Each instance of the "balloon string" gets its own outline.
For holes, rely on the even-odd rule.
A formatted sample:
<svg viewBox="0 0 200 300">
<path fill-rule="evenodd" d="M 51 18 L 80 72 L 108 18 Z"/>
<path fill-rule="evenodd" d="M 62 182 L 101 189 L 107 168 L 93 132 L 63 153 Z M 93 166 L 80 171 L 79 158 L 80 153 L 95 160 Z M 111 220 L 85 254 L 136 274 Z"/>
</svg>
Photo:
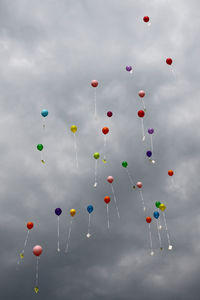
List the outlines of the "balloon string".
<svg viewBox="0 0 200 300">
<path fill-rule="evenodd" d="M 104 137 L 104 159 L 106 159 L 106 134 Z"/>
<path fill-rule="evenodd" d="M 60 252 L 60 245 L 59 241 L 60 231 L 59 226 L 60 228 L 59 223 L 59 215 L 57 219 L 58 220 L 57 229 L 57 251 Z"/>
<path fill-rule="evenodd" d="M 172 247 L 171 244 L 169 234 L 166 220 L 165 212 L 163 210 L 163 215 L 165 227 L 168 241 L 168 248 L 170 251 Z"/>
<path fill-rule="evenodd" d="M 95 174 L 94 174 L 95 176 L 95 180 L 94 187 L 98 186 L 97 185 L 97 158 L 95 161 Z"/>
<path fill-rule="evenodd" d="M 78 167 L 78 158 L 77 147 L 76 136 L 74 132 L 74 147 L 75 151 L 76 165 L 77 169 Z"/>
<path fill-rule="evenodd" d="M 162 244 L 160 232 L 158 219 L 156 219 L 157 228 L 159 241 L 160 247 L 161 250 L 162 248 Z"/>
<path fill-rule="evenodd" d="M 88 227 L 88 235 L 90 235 L 90 220 L 91 222 L 90 216 L 90 212 L 89 214 Z"/>
<path fill-rule="evenodd" d="M 38 283 L 39 269 L 39 257 L 38 255 L 36 262 L 36 274 L 35 287 L 38 287 Z"/>
<path fill-rule="evenodd" d="M 118 218 L 120 218 L 119 210 L 118 209 L 117 202 L 114 190 L 112 183 L 111 182 L 111 187 L 114 198 L 116 208 L 117 212 Z"/>
<path fill-rule="evenodd" d="M 173 67 L 171 67 L 171 71 L 175 79 L 176 79 L 176 75 Z"/>
<path fill-rule="evenodd" d="M 30 233 L 29 229 L 28 231 L 25 239 L 24 246 L 20 254 L 21 259 L 23 259 L 24 253 L 27 243 L 29 235 L 29 231 Z M 20 264 L 20 260 L 18 260 L 17 262 L 18 266 Z"/>
<path fill-rule="evenodd" d="M 70 239 L 71 234 L 72 224 L 73 218 L 70 223 L 70 228 L 69 229 L 67 242 L 65 251 L 67 254 L 68 251 Z"/>
<path fill-rule="evenodd" d="M 144 123 L 142 117 L 141 119 L 142 133 L 142 141 L 146 140 L 145 139 L 144 127 Z"/>
<path fill-rule="evenodd" d="M 41 161 L 44 161 L 44 157 L 43 156 L 42 151 L 40 151 L 41 155 Z"/>
<path fill-rule="evenodd" d="M 145 104 L 142 98 L 142 102 L 144 110 L 146 110 Z"/>
<path fill-rule="evenodd" d="M 173 177 L 171 177 L 171 182 L 173 187 L 176 188 L 176 187 Z"/>
<path fill-rule="evenodd" d="M 133 187 L 134 185 L 134 183 L 132 178 L 129 172 L 128 168 L 126 168 L 127 173 L 130 181 L 132 185 Z"/>
<path fill-rule="evenodd" d="M 159 217 L 158 222 L 158 227 L 160 231 L 162 228 L 161 222 Z M 157 211 L 158 211 L 158 210 L 157 209 Z"/>
<path fill-rule="evenodd" d="M 28 230 L 24 244 L 24 249 L 23 247 L 22 253 L 24 253 L 25 247 L 26 247 L 29 235 L 29 232 L 31 231 Z"/>
<path fill-rule="evenodd" d="M 94 90 L 94 115 L 96 120 L 97 118 L 97 110 L 96 105 L 97 107 L 96 102 L 96 87 Z"/>
<path fill-rule="evenodd" d="M 145 203 L 144 200 L 143 195 L 141 190 L 138 192 L 140 192 L 141 200 L 143 206 L 143 210 L 146 211 Z"/>
<path fill-rule="evenodd" d="M 45 123 L 45 118 L 43 118 L 43 131 L 45 131 L 45 126 L 46 128 Z"/>
<path fill-rule="evenodd" d="M 151 147 L 152 155 L 153 157 L 153 144 L 152 133 L 150 136 L 151 143 Z"/>
<path fill-rule="evenodd" d="M 150 254 L 153 255 L 154 255 L 152 243 L 152 238 L 151 231 L 150 222 L 149 224 L 149 232 L 150 246 L 150 250 L 151 250 Z"/>
<path fill-rule="evenodd" d="M 110 228 L 109 215 L 109 208 L 107 203 L 107 224 L 108 230 Z"/>
</svg>

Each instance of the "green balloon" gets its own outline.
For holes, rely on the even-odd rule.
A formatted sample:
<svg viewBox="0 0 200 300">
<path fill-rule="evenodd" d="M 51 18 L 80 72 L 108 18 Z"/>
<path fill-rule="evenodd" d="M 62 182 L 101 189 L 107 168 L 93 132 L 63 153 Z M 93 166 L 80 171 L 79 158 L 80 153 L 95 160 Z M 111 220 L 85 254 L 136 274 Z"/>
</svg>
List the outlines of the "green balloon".
<svg viewBox="0 0 200 300">
<path fill-rule="evenodd" d="M 95 152 L 93 156 L 95 159 L 98 159 L 100 156 L 101 155 L 97 152 Z"/>
<path fill-rule="evenodd" d="M 41 151 L 43 150 L 43 145 L 42 144 L 38 144 L 37 147 L 38 150 Z"/>
<path fill-rule="evenodd" d="M 158 209 L 159 207 L 161 203 L 162 202 L 157 201 L 156 203 L 155 201 L 155 205 Z"/>
<path fill-rule="evenodd" d="M 129 164 L 125 161 L 124 162 L 123 160 L 122 165 L 125 169 L 128 165 Z"/>
</svg>

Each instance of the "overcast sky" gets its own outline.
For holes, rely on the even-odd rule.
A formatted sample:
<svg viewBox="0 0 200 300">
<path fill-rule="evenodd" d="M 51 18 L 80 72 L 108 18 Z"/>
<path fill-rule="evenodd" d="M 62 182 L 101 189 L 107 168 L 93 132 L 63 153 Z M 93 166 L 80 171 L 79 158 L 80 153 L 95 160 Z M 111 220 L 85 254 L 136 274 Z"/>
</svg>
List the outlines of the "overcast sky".
<svg viewBox="0 0 200 300">
<path fill-rule="evenodd" d="M 200 139 L 199 96 L 199 50 L 200 6 L 199 1 L 173 0 L 121 0 L 28 0 L 0 0 L 0 120 L 0 196 L 1 200 L 0 221 L 1 254 L 0 259 L 1 298 L 5 300 L 37 299 L 122 300 L 136 299 L 169 300 L 199 300 L 200 255 L 199 156 Z M 169 252 L 165 227 L 160 231 L 164 250 L 160 250 L 155 218 L 151 225 L 154 256 L 150 256 L 150 245 L 148 227 L 145 220 L 146 215 L 152 216 L 155 209 L 155 201 L 165 202 L 167 223 L 173 249 Z M 138 188 L 133 190 L 126 171 L 121 164 L 124 160 L 128 162 L 128 169 L 134 182 L 143 181 L 143 194 L 147 209 L 144 215 Z M 34 294 L 36 258 L 32 253 L 33 246 L 39 244 L 44 248 L 39 263 L 39 294 Z M 136 112 L 143 107 L 137 92 L 145 89 L 146 114 L 144 118 L 146 141 L 142 142 L 141 122 Z M 27 231 L 26 224 L 29 220 L 36 224 L 30 233 L 23 261 L 17 266 L 19 254 L 23 247 Z M 150 137 L 147 132 L 148 127 L 154 127 L 153 141 L 155 164 L 150 163 L 145 154 L 150 148 Z M 77 211 L 73 221 L 68 255 L 64 253 L 71 217 L 68 211 L 74 207 Z M 58 206 L 63 210 L 60 219 L 60 240 L 61 252 L 57 254 L 57 218 L 54 211 Z M 118 219 L 110 184 L 105 180 L 109 174 L 115 178 L 113 184 L 121 218 Z M 76 168 L 73 133 L 69 129 L 74 123 L 78 128 L 76 135 L 79 169 Z M 107 125 L 110 130 L 106 142 L 107 164 L 103 164 L 104 138 L 101 129 Z M 89 204 L 95 206 L 91 218 L 91 238 L 87 239 L 88 213 L 86 209 Z M 100 83 L 96 90 L 97 110 L 97 120 L 94 116 L 94 90 L 89 83 L 95 78 Z M 94 152 L 100 152 L 97 173 L 98 186 L 94 188 Z M 106 206 L 103 199 L 107 194 L 112 198 L 109 206 L 110 230 L 107 229 Z M 42 109 L 49 109 L 45 132 L 43 128 Z M 44 144 L 43 155 L 45 165 L 40 162 L 40 154 L 36 147 L 40 143 Z M 170 67 L 165 63 L 166 57 L 172 57 L 174 63 Z M 170 168 L 174 170 L 174 184 L 167 173 Z M 143 22 L 144 15 L 150 16 L 151 26 Z M 132 75 L 125 70 L 126 64 L 133 67 Z M 111 109 L 114 117 L 108 118 L 106 114 Z"/>
</svg>

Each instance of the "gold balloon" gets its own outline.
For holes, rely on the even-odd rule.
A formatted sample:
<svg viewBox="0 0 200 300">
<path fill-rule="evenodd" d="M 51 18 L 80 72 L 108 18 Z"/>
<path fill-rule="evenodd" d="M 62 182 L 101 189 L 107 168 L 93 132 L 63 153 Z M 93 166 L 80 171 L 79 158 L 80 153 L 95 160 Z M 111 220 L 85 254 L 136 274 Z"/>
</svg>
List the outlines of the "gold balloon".
<svg viewBox="0 0 200 300">
<path fill-rule="evenodd" d="M 72 217 L 76 214 L 76 210 L 75 209 L 71 209 L 70 212 L 70 213 Z"/>
<path fill-rule="evenodd" d="M 165 211 L 166 207 L 162 202 L 159 207 L 159 208 L 161 211 Z"/>
<path fill-rule="evenodd" d="M 71 126 L 71 130 L 74 134 L 77 130 L 77 126 L 76 125 L 73 125 Z"/>
</svg>

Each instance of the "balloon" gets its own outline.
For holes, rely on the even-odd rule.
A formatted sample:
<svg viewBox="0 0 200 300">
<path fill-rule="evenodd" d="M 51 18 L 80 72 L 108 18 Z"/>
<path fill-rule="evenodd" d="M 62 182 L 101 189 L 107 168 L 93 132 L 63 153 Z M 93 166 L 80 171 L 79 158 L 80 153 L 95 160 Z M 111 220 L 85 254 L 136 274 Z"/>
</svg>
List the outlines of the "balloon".
<svg viewBox="0 0 200 300">
<path fill-rule="evenodd" d="M 43 250 L 41 246 L 39 245 L 37 245 L 33 247 L 33 254 L 36 256 L 40 256 L 41 255 Z"/>
<path fill-rule="evenodd" d="M 162 202 L 157 201 L 156 200 L 155 205 L 158 209 L 159 207 L 161 203 Z"/>
<path fill-rule="evenodd" d="M 125 169 L 128 165 L 129 164 L 125 161 L 124 162 L 123 160 L 122 165 Z"/>
<path fill-rule="evenodd" d="M 107 205 L 110 201 L 111 200 L 109 196 L 105 196 L 104 199 L 104 201 Z"/>
<path fill-rule="evenodd" d="M 34 227 L 34 223 L 32 222 L 28 222 L 27 224 L 27 228 L 30 230 Z"/>
<path fill-rule="evenodd" d="M 149 17 L 148 16 L 144 16 L 143 19 L 143 21 L 147 23 L 148 21 L 149 23 Z"/>
<path fill-rule="evenodd" d="M 153 134 L 154 133 L 154 129 L 153 128 L 149 128 L 148 131 L 149 134 Z"/>
<path fill-rule="evenodd" d="M 169 176 L 173 176 L 174 173 L 173 170 L 169 170 L 168 173 Z"/>
<path fill-rule="evenodd" d="M 170 65 L 171 65 L 173 61 L 172 60 L 171 58 L 167 58 L 166 61 L 167 64 Z"/>
<path fill-rule="evenodd" d="M 107 179 L 108 182 L 111 183 L 115 180 L 114 179 L 112 176 L 108 176 Z"/>
<path fill-rule="evenodd" d="M 142 182 L 137 182 L 137 184 L 136 184 L 138 188 L 142 188 L 143 185 Z"/>
<path fill-rule="evenodd" d="M 95 159 L 98 159 L 100 156 L 101 155 L 97 152 L 95 152 L 93 156 Z"/>
<path fill-rule="evenodd" d="M 96 80 L 92 80 L 91 84 L 93 88 L 94 87 L 97 87 L 98 85 L 98 81 Z"/>
<path fill-rule="evenodd" d="M 61 215 L 62 211 L 61 208 L 57 208 L 55 209 L 55 213 L 57 216 Z"/>
<path fill-rule="evenodd" d="M 43 145 L 42 144 L 38 144 L 37 147 L 38 150 L 41 151 L 43 150 Z"/>
<path fill-rule="evenodd" d="M 44 117 L 46 117 L 48 114 L 48 110 L 44 109 L 41 111 L 41 115 Z"/>
<path fill-rule="evenodd" d="M 130 72 L 131 70 L 132 72 L 132 66 L 128 65 L 130 66 L 126 66 L 126 71 Z"/>
<path fill-rule="evenodd" d="M 158 219 L 159 217 L 159 213 L 160 212 L 156 211 L 153 213 L 154 218 Z"/>
<path fill-rule="evenodd" d="M 107 114 L 108 117 L 112 117 L 113 113 L 110 111 L 108 111 Z"/>
<path fill-rule="evenodd" d="M 140 90 L 138 94 L 142 99 L 145 95 L 145 92 L 142 90 Z"/>
<path fill-rule="evenodd" d="M 73 125 L 71 126 L 71 130 L 74 134 L 77 130 L 77 126 L 76 125 Z"/>
<path fill-rule="evenodd" d="M 147 223 L 151 223 L 152 220 L 151 217 L 147 216 L 149 217 L 146 217 L 146 221 Z"/>
<path fill-rule="evenodd" d="M 103 129 L 102 127 L 102 131 L 105 135 L 109 132 L 109 128 L 108 127 L 104 127 Z"/>
<path fill-rule="evenodd" d="M 162 202 L 159 207 L 159 208 L 161 211 L 165 211 L 166 207 Z"/>
<path fill-rule="evenodd" d="M 93 210 L 93 206 L 91 205 L 90 204 L 87 208 L 87 210 L 89 214 L 92 213 Z"/>
<path fill-rule="evenodd" d="M 145 114 L 146 113 L 142 110 L 139 110 L 138 112 L 138 116 L 141 118 L 143 118 Z"/>
<path fill-rule="evenodd" d="M 76 210 L 75 209 L 71 209 L 70 212 L 70 213 L 72 217 L 76 214 Z"/>
<path fill-rule="evenodd" d="M 152 156 L 152 153 L 149 149 L 146 153 L 147 156 L 150 157 Z"/>
</svg>

